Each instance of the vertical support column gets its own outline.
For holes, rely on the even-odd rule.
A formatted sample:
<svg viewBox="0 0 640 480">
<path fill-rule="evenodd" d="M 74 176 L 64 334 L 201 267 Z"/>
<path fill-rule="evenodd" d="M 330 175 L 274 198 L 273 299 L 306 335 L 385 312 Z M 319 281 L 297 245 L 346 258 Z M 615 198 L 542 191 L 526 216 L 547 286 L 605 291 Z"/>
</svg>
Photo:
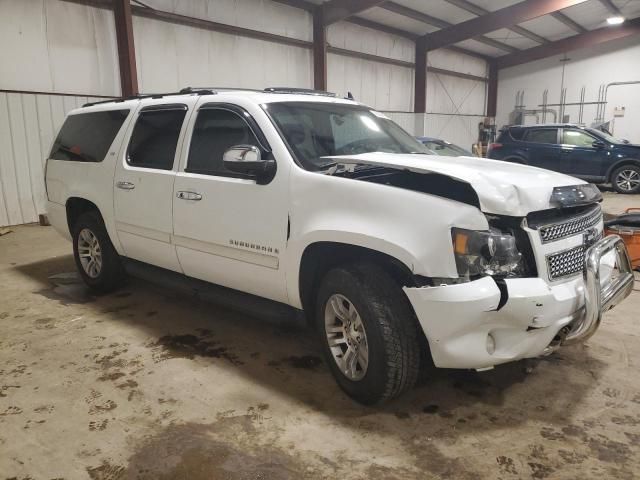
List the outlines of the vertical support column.
<svg viewBox="0 0 640 480">
<path fill-rule="evenodd" d="M 322 7 L 319 6 L 314 9 L 313 14 L 313 67 L 314 89 L 327 91 L 327 52 L 326 29 Z"/>
<path fill-rule="evenodd" d="M 487 87 L 487 98 L 486 117 L 495 117 L 497 112 L 497 103 L 498 81 L 498 69 L 495 63 L 491 62 L 489 65 L 489 73 Z"/>
<path fill-rule="evenodd" d="M 125 97 L 138 94 L 138 88 L 134 41 L 130 0 L 113 0 L 114 14 L 117 43 L 119 62 L 121 86 L 121 95 Z"/>
<path fill-rule="evenodd" d="M 427 73 L 427 55 L 426 40 L 423 36 L 416 40 L 415 49 L 415 72 L 414 95 L 414 113 L 426 113 L 426 95 Z"/>
</svg>

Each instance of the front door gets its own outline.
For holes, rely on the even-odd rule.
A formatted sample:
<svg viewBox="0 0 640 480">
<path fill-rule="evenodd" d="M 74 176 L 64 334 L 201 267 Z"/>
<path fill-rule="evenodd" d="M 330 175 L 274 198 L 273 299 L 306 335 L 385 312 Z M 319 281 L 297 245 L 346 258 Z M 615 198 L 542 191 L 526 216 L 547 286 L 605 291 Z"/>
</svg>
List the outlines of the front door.
<svg viewBox="0 0 640 480">
<path fill-rule="evenodd" d="M 176 159 L 181 139 L 181 134 L 189 108 L 189 99 L 184 103 L 167 105 L 160 100 L 146 102 L 137 113 L 128 135 L 129 143 L 123 147 L 117 166 L 114 179 L 114 205 L 117 235 L 127 257 L 176 271 L 181 271 L 171 237 L 173 227 L 172 218 L 172 201 Z"/>
<path fill-rule="evenodd" d="M 605 148 L 594 146 L 594 142 L 600 140 L 581 130 L 576 129 L 564 128 L 562 135 L 562 148 L 561 155 L 566 158 L 569 165 L 569 170 L 565 172 L 579 177 L 592 179 L 603 175 L 603 162 L 607 152 Z"/>
<path fill-rule="evenodd" d="M 181 163 L 186 166 L 176 174 L 173 199 L 174 239 L 179 260 L 186 275 L 281 302 L 287 302 L 285 277 L 281 260 L 286 249 L 288 221 L 288 169 L 279 163 L 275 177 L 267 185 L 258 185 L 254 179 L 227 170 L 223 164 L 223 154 L 230 147 L 236 145 L 255 145 L 262 151 L 263 156 L 272 155 L 261 131 L 250 114 L 239 106 L 219 103 L 208 103 L 200 107 L 192 124 L 189 144 L 185 143 L 184 158 Z"/>
</svg>

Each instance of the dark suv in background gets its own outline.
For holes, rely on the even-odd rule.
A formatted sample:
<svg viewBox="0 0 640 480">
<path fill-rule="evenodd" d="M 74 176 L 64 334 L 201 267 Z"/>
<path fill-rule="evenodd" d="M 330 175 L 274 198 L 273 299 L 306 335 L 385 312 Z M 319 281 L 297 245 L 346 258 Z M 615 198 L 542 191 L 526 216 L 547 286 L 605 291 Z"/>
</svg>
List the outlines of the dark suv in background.
<svg viewBox="0 0 640 480">
<path fill-rule="evenodd" d="M 567 124 L 547 124 L 531 126 L 510 126 L 503 128 L 495 143 L 489 145 L 488 158 L 530 165 L 572 175 L 593 183 L 610 183 L 618 193 L 640 193 L 640 145 L 632 145 L 626 140 L 617 139 L 598 130 Z"/>
</svg>

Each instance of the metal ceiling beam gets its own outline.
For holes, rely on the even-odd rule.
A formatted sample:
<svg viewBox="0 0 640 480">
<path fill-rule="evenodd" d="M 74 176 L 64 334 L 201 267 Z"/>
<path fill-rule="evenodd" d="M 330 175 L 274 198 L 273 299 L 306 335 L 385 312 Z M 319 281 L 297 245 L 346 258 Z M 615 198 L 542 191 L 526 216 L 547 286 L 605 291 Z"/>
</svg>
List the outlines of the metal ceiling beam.
<svg viewBox="0 0 640 480">
<path fill-rule="evenodd" d="M 480 16 L 490 13 L 490 11 L 476 5 L 467 0 L 445 0 L 446 2 L 475 15 Z M 540 44 L 547 43 L 549 40 L 531 31 L 516 25 L 509 28 L 513 32 L 530 39 Z"/>
<path fill-rule="evenodd" d="M 121 94 L 124 97 L 132 96 L 138 94 L 138 88 L 136 60 L 132 21 L 132 14 L 130 0 L 113 0 L 113 6 L 119 65 L 120 72 Z"/>
<path fill-rule="evenodd" d="M 600 2 L 612 15 L 617 16 L 623 16 L 622 13 L 614 3 L 610 0 L 600 0 Z"/>
<path fill-rule="evenodd" d="M 384 0 L 330 0 L 321 5 L 325 26 L 348 18 L 356 14 L 369 9 L 383 3 Z"/>
<path fill-rule="evenodd" d="M 416 10 L 396 3 L 392 1 L 388 1 L 379 6 L 386 10 L 441 29 L 446 29 L 454 26 L 453 24 Z M 473 39 L 488 46 L 512 53 L 518 51 L 518 49 L 484 36 L 480 36 L 477 38 Z"/>
<path fill-rule="evenodd" d="M 595 30 L 572 36 L 561 40 L 522 51 L 515 55 L 507 55 L 502 57 L 498 57 L 495 61 L 497 68 L 504 68 L 534 61 L 578 49 L 591 47 L 614 40 L 636 36 L 640 36 L 640 17 L 633 20 L 628 21 L 621 25 L 613 27 L 608 26 Z"/>
<path fill-rule="evenodd" d="M 578 33 L 584 33 L 588 31 L 588 30 L 573 20 L 565 14 L 561 12 L 553 12 L 551 16 L 573 30 Z"/>
<path fill-rule="evenodd" d="M 489 13 L 432 33 L 426 36 L 428 49 L 433 50 L 503 28 L 508 28 L 515 25 L 583 2 L 587 0 L 525 0 L 516 4 Z"/>
</svg>

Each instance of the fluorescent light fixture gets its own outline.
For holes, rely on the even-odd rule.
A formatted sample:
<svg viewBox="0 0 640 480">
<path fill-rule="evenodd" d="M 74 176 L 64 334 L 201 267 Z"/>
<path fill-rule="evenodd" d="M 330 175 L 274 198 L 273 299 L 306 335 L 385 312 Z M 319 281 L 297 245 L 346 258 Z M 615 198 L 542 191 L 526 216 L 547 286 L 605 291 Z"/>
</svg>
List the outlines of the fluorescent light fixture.
<svg viewBox="0 0 640 480">
<path fill-rule="evenodd" d="M 617 25 L 622 24 L 625 20 L 625 18 L 621 16 L 612 16 L 614 17 L 610 17 L 606 20 L 609 25 Z"/>
</svg>

